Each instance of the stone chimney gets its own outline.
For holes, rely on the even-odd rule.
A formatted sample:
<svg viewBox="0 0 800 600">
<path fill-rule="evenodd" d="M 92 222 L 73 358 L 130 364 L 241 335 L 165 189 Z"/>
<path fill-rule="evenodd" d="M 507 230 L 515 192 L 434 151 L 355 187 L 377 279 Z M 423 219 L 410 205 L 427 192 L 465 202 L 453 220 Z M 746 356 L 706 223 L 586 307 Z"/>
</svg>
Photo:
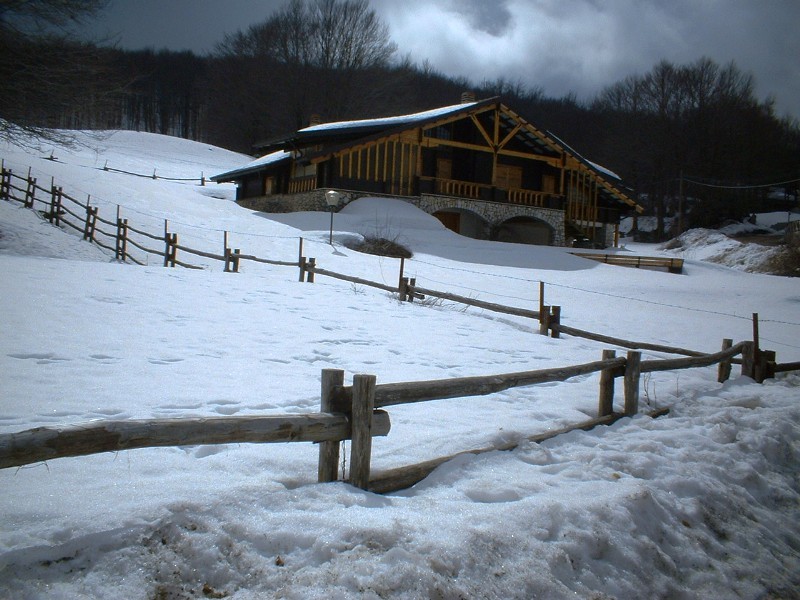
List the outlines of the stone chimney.
<svg viewBox="0 0 800 600">
<path fill-rule="evenodd" d="M 464 91 L 461 95 L 461 104 L 474 103 L 476 100 L 475 93 L 471 91 Z"/>
</svg>

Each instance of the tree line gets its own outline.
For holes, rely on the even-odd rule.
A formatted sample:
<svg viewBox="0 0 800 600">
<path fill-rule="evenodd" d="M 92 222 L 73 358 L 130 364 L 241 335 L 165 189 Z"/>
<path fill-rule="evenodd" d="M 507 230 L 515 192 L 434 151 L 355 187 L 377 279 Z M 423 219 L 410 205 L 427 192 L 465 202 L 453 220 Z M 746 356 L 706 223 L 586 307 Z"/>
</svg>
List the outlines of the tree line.
<svg viewBox="0 0 800 600">
<path fill-rule="evenodd" d="M 128 50 L 75 40 L 61 29 L 70 20 L 89 17 L 105 5 L 105 0 L 4 0 L 0 10 L 0 78 L 5 88 L 0 100 L 0 136 L 10 136 L 10 123 L 29 128 L 129 129 L 185 137 L 248 153 L 260 144 L 308 125 L 313 114 L 326 121 L 404 114 L 459 102 L 461 91 L 473 90 L 478 98 L 498 96 L 541 129 L 551 131 L 587 156 L 617 172 L 640 200 L 658 217 L 658 237 L 669 235 L 668 217 L 676 215 L 672 227 L 714 226 L 726 218 L 739 218 L 764 206 L 769 189 L 755 185 L 800 179 L 800 129 L 796 120 L 776 116 L 772 101 L 756 98 L 753 77 L 732 63 L 723 66 L 706 57 L 680 66 L 663 60 L 645 74 L 633 75 L 608 86 L 589 101 L 579 102 L 574 95 L 550 97 L 540 88 L 502 77 L 476 82 L 454 78 L 402 56 L 367 0 L 291 0 L 265 21 L 225 36 L 211 53 L 201 56 L 188 52 Z M 797 181 L 785 187 L 797 198 Z"/>
</svg>

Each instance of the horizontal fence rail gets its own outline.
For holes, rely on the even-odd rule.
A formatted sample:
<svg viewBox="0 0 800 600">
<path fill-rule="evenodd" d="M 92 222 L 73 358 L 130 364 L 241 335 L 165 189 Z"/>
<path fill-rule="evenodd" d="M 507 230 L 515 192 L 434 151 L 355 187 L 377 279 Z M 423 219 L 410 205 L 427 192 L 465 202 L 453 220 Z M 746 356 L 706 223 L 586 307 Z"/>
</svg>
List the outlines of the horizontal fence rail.
<svg viewBox="0 0 800 600">
<path fill-rule="evenodd" d="M 684 259 L 677 258 L 628 255 L 573 252 L 572 254 L 576 256 L 612 265 L 633 267 L 638 268 L 644 267 L 657 268 L 665 268 L 671 273 L 681 273 L 684 265 Z"/>
<path fill-rule="evenodd" d="M 61 427 L 42 427 L 17 433 L 0 435 L 0 468 L 16 467 L 58 458 L 82 456 L 91 454 L 143 448 L 240 443 L 326 442 L 350 439 L 351 433 L 350 421 L 345 415 L 323 414 L 281 415 L 258 417 L 251 416 L 112 421 L 105 421 Z M 379 410 L 373 416 L 372 435 L 386 436 L 390 429 L 389 415 Z"/>
<path fill-rule="evenodd" d="M 570 378 L 600 371 L 606 369 L 624 366 L 625 358 L 616 358 L 571 366 L 531 371 L 485 376 L 464 377 L 439 380 L 417 381 L 377 385 L 375 391 L 375 406 L 380 407 L 437 400 L 487 395 L 517 387 L 560 381 L 564 381 Z M 344 410 L 352 401 L 352 388 L 342 387 L 335 391 L 334 410 Z"/>
</svg>

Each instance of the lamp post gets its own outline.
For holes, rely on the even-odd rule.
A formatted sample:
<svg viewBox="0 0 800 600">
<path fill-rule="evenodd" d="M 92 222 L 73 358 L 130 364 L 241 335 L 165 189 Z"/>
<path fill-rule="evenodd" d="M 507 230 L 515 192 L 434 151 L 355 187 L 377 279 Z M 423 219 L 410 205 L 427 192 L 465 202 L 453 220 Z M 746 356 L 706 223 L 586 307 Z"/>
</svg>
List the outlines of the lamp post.
<svg viewBox="0 0 800 600">
<path fill-rule="evenodd" d="M 330 235 L 329 242 L 332 246 L 333 218 L 334 212 L 334 208 L 338 205 L 340 197 L 340 193 L 334 190 L 328 190 L 325 195 L 325 199 L 327 204 L 330 209 Z"/>
</svg>

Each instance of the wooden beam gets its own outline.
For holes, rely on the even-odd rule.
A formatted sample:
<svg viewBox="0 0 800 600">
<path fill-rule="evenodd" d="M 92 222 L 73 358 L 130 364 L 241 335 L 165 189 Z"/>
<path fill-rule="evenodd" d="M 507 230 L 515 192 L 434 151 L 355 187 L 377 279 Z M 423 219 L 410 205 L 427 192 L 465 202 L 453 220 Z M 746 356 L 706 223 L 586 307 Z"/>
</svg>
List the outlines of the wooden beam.
<svg viewBox="0 0 800 600">
<path fill-rule="evenodd" d="M 487 143 L 490 149 L 494 150 L 494 145 L 493 141 L 485 130 L 482 125 L 474 114 L 470 114 L 470 118 L 477 128 Z"/>
<path fill-rule="evenodd" d="M 522 127 L 522 125 L 518 123 L 512 130 L 498 145 L 498 149 L 502 149 L 519 131 Z"/>
</svg>

